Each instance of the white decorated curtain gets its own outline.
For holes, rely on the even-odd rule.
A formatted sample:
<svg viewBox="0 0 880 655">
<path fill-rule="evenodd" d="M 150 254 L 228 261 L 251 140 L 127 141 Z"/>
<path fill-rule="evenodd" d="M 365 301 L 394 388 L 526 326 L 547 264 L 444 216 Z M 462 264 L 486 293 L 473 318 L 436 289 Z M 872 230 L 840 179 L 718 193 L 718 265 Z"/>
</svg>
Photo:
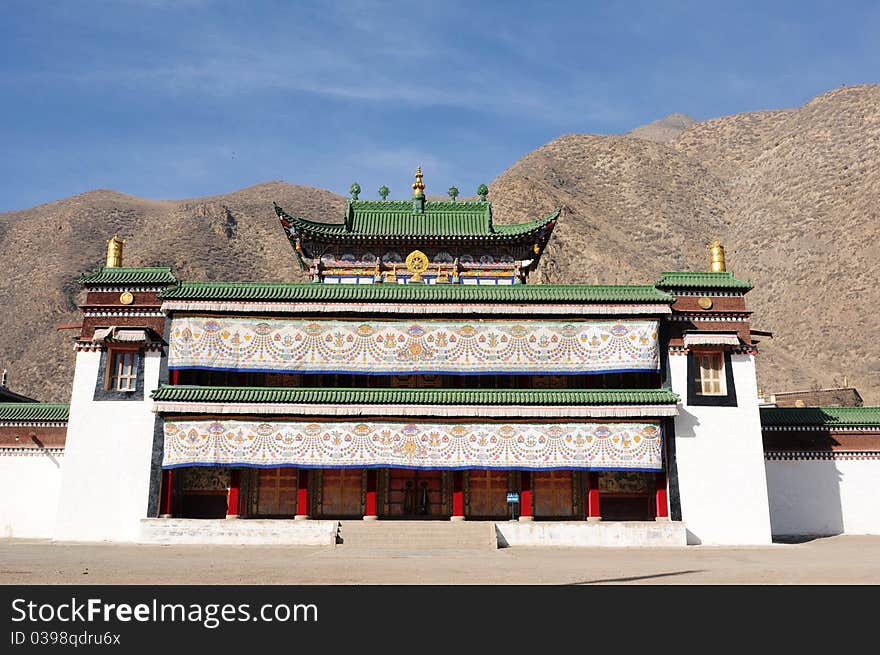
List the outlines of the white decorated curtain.
<svg viewBox="0 0 880 655">
<path fill-rule="evenodd" d="M 654 371 L 659 370 L 658 321 L 455 321 L 437 320 L 415 321 L 355 321 L 183 316 L 171 320 L 169 363 L 170 368 L 197 368 L 239 371 L 258 371 L 296 373 L 432 374 L 555 374 Z"/>
<path fill-rule="evenodd" d="M 429 423 L 333 421 L 322 422 L 195 419 L 179 420 L 167 419 L 164 428 L 164 468 L 192 465 L 338 467 L 389 467 L 439 469 L 516 469 L 549 470 L 556 469 L 656 471 L 662 469 L 662 430 L 658 421 L 600 423 L 588 422 L 528 424 L 524 423 Z"/>
</svg>

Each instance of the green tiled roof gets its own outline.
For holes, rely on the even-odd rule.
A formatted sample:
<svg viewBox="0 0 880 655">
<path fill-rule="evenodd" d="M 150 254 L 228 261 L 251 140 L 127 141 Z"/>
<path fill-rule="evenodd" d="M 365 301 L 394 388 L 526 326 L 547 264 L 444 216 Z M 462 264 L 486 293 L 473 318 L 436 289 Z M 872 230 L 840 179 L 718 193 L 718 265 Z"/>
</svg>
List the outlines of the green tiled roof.
<svg viewBox="0 0 880 655">
<path fill-rule="evenodd" d="M 153 284 L 175 284 L 178 280 L 173 274 L 170 267 L 101 267 L 96 273 L 81 276 L 78 281 L 84 285 L 130 285 Z"/>
<path fill-rule="evenodd" d="M 519 224 L 494 226 L 492 218 L 491 203 L 478 201 L 446 201 L 426 200 L 424 212 L 414 212 L 412 201 L 350 200 L 347 205 L 344 223 L 328 223 L 312 221 L 287 214 L 281 207 L 275 205 L 275 210 L 285 227 L 309 237 L 336 241 L 355 242 L 369 240 L 391 240 L 414 237 L 431 238 L 441 238 L 445 241 L 518 241 L 533 235 L 537 236 L 559 217 L 559 209 L 542 219 Z"/>
<path fill-rule="evenodd" d="M 302 284 L 283 283 L 213 282 L 182 282 L 177 286 L 165 290 L 159 295 L 163 299 L 301 302 L 406 302 L 459 303 L 490 302 L 499 303 L 673 303 L 672 296 L 649 285 L 452 285 L 373 284 L 369 285 L 308 283 Z"/>
<path fill-rule="evenodd" d="M 69 405 L 58 403 L 0 403 L 0 420 L 5 421 L 27 422 L 34 421 L 68 421 Z"/>
<path fill-rule="evenodd" d="M 212 387 L 173 385 L 164 385 L 151 394 L 155 401 L 166 401 L 216 403 L 334 404 L 351 405 L 375 404 L 480 405 L 645 405 L 676 404 L 680 397 L 668 389 L 604 390 L 482 389 L 378 389 L 332 388 L 246 387 Z"/>
<path fill-rule="evenodd" d="M 829 427 L 846 426 L 863 426 L 880 427 L 880 406 L 860 407 L 760 407 L 761 422 L 763 426 L 790 426 L 794 427 L 811 426 L 825 426 Z"/>
<path fill-rule="evenodd" d="M 732 289 L 749 290 L 753 288 L 752 282 L 745 280 L 741 280 L 735 277 L 732 272 L 726 271 L 722 272 L 663 272 L 661 279 L 655 284 L 660 289 L 687 289 L 691 288 L 698 289 Z"/>
</svg>

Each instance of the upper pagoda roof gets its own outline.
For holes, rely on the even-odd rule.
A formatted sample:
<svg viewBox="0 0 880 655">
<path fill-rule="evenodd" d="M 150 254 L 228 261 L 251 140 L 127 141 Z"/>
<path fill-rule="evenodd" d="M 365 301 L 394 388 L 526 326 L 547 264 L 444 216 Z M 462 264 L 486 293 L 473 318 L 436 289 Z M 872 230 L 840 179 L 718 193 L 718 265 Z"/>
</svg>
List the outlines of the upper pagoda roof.
<svg viewBox="0 0 880 655">
<path fill-rule="evenodd" d="M 453 201 L 425 200 L 423 211 L 416 211 L 412 201 L 389 200 L 348 200 L 343 223 L 316 222 L 288 214 L 277 204 L 275 210 L 285 228 L 303 237 L 324 241 L 339 241 L 343 242 L 399 240 L 413 237 L 459 241 L 517 241 L 539 238 L 545 230 L 548 235 L 561 211 L 557 210 L 541 219 L 513 225 L 493 225 L 491 203 L 487 201 Z"/>
</svg>

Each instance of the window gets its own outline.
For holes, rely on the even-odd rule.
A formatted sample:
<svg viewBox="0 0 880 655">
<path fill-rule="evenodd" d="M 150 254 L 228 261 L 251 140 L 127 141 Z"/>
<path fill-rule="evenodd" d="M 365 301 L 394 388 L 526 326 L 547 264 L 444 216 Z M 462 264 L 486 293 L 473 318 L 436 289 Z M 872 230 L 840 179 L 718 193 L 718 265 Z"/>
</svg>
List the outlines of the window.
<svg viewBox="0 0 880 655">
<path fill-rule="evenodd" d="M 737 406 L 737 399 L 730 351 L 724 350 L 710 350 L 691 350 L 687 356 L 687 404 L 693 406 L 710 406 L 733 407 Z"/>
<path fill-rule="evenodd" d="M 698 395 L 713 396 L 722 396 L 726 395 L 723 352 L 698 352 L 694 354 L 697 361 L 697 378 L 695 381 L 695 389 Z"/>
<path fill-rule="evenodd" d="M 109 388 L 118 391 L 136 391 L 137 369 L 137 352 L 132 350 L 113 351 L 110 372 Z"/>
</svg>

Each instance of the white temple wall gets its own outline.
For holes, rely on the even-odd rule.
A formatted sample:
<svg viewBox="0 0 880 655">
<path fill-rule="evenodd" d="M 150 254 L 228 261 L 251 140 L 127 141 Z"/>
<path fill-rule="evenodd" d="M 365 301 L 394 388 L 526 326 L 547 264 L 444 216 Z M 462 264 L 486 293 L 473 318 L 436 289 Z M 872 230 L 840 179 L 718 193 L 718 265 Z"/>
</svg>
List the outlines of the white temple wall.
<svg viewBox="0 0 880 655">
<path fill-rule="evenodd" d="M 0 450 L 0 538 L 51 538 L 53 534 L 61 482 L 64 454 L 62 448 L 47 448 L 43 449 L 29 448 Z"/>
<path fill-rule="evenodd" d="M 728 545 L 771 544 L 770 521 L 754 358 L 747 354 L 732 354 L 731 359 L 737 402 L 736 407 L 692 406 L 687 405 L 687 355 L 668 355 L 669 373 L 672 389 L 683 399 L 675 423 L 675 442 L 678 484 L 682 518 L 688 528 L 688 543 Z"/>
<path fill-rule="evenodd" d="M 880 534 L 880 504 L 877 500 L 877 489 L 880 478 L 880 459 L 844 459 L 839 455 L 833 459 L 806 459 L 784 460 L 768 459 L 765 464 L 770 502 L 771 527 L 774 536 L 782 537 L 801 536 L 824 536 L 840 534 Z"/>
<path fill-rule="evenodd" d="M 94 400 L 96 382 L 99 372 L 101 352 L 79 351 L 77 355 L 69 417 L 64 471 L 55 534 L 56 540 L 93 541 L 105 540 L 134 541 L 139 537 L 141 519 L 147 517 L 148 497 L 155 416 L 151 410 L 152 402 L 149 395 L 158 385 L 161 352 L 146 352 L 144 357 L 143 400 Z"/>
</svg>

